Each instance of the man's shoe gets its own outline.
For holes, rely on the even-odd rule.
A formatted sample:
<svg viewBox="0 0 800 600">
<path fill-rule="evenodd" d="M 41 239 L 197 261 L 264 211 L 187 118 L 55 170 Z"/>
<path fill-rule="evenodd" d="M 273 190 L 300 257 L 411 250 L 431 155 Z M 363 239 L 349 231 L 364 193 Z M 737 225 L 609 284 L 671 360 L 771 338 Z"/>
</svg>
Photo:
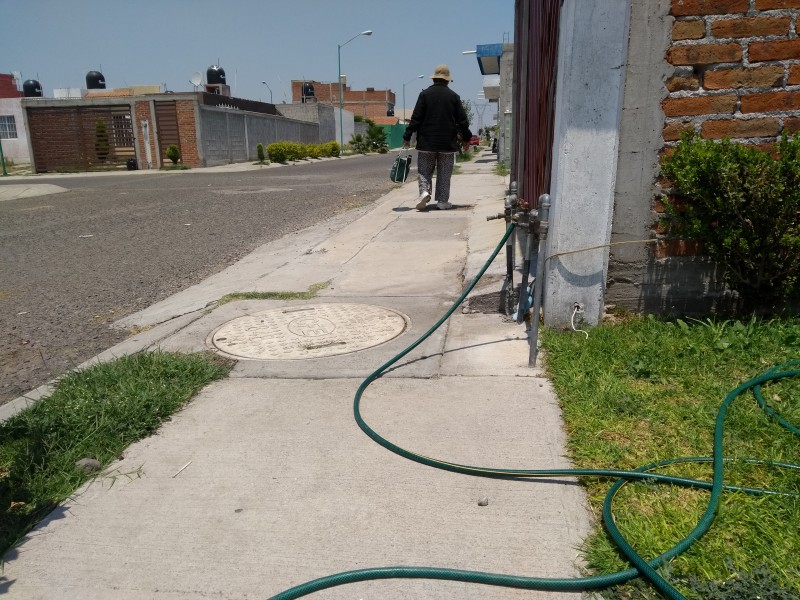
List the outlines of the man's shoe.
<svg viewBox="0 0 800 600">
<path fill-rule="evenodd" d="M 440 210 L 447 210 L 456 208 L 455 205 L 448 202 L 439 202 L 436 207 Z"/>
<path fill-rule="evenodd" d="M 425 211 L 427 204 L 431 198 L 431 194 L 428 192 L 423 192 L 419 197 L 415 208 L 419 211 Z"/>
</svg>

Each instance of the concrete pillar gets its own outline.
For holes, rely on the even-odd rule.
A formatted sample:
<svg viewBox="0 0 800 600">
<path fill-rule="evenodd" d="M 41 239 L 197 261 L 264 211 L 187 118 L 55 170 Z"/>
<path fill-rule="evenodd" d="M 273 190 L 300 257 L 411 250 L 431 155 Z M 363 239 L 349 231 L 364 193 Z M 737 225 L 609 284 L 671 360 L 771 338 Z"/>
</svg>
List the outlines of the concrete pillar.
<svg viewBox="0 0 800 600">
<path fill-rule="evenodd" d="M 552 204 L 544 287 L 544 305 L 545 325 L 556 328 L 569 327 L 574 304 L 579 302 L 585 309 L 584 320 L 595 325 L 602 318 L 608 255 L 608 248 L 571 253 L 577 250 L 608 244 L 610 240 L 618 157 L 620 122 L 627 54 L 631 0 L 565 0 L 561 11 L 551 192 Z"/>
</svg>

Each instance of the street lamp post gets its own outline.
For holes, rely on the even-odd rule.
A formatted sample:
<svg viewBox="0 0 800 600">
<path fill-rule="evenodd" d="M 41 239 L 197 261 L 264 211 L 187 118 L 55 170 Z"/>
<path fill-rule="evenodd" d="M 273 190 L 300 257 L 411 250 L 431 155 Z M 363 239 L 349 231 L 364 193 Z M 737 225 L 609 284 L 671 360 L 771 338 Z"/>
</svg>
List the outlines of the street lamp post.
<svg viewBox="0 0 800 600">
<path fill-rule="evenodd" d="M 2 168 L 2 175 L 3 177 L 8 176 L 5 159 L 2 146 L 2 136 L 0 136 L 0 164 Z"/>
<path fill-rule="evenodd" d="M 5 160 L 2 148 L 2 143 L 0 140 L 0 164 L 2 164 L 2 176 L 5 176 L 4 177 L 8 175 L 7 173 Z"/>
<path fill-rule="evenodd" d="M 342 116 L 343 106 L 343 91 L 341 69 L 341 48 L 358 37 L 363 35 L 366 36 L 371 36 L 373 32 L 370 30 L 366 30 L 351 38 L 342 44 L 337 45 L 338 69 L 339 98 L 340 110 L 340 152 L 342 151 L 344 146 L 343 141 L 343 120 Z"/>
<path fill-rule="evenodd" d="M 402 84 L 403 102 L 403 122 L 407 122 L 406 100 L 405 93 L 405 88 L 406 84 L 411 83 L 415 79 L 424 77 L 424 75 L 418 75 L 417 77 L 406 82 Z"/>
<path fill-rule="evenodd" d="M 267 87 L 270 93 L 270 104 L 273 104 L 273 98 L 272 91 L 270 87 L 267 83 L 266 81 L 262 81 L 261 83 Z"/>
</svg>

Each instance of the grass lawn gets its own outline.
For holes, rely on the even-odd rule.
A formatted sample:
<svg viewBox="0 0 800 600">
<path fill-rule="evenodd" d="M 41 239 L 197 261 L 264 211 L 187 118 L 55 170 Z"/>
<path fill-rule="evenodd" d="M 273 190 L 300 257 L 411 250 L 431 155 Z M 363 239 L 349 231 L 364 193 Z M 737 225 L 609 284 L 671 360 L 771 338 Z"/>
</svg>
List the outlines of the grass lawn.
<svg viewBox="0 0 800 600">
<path fill-rule="evenodd" d="M 231 364 L 209 354 L 184 355 L 160 352 L 146 352 L 124 357 L 65 375 L 59 382 L 54 392 L 0 425 L 0 555 L 5 553 L 32 527 L 94 475 L 76 467 L 76 462 L 86 458 L 93 459 L 105 466 L 114 461 L 131 444 L 153 433 L 205 385 L 228 374 Z"/>
<path fill-rule="evenodd" d="M 716 413 L 729 391 L 777 364 L 800 358 L 800 320 L 725 322 L 678 320 L 669 322 L 651 318 L 624 318 L 617 324 L 605 324 L 592 330 L 588 340 L 582 334 L 543 331 L 547 374 L 553 381 L 562 406 L 571 456 L 577 468 L 617 468 L 630 470 L 657 461 L 681 457 L 711 457 Z M 800 598 L 800 470 L 734 460 L 725 466 L 725 483 L 782 492 L 791 495 L 755 495 L 725 490 L 711 530 L 685 553 L 674 559 L 659 572 L 688 599 Z M 614 520 L 629 543 L 647 560 L 665 552 L 691 531 L 708 505 L 709 492 L 698 489 L 649 483 L 629 483 L 613 499 Z M 771 463 L 800 463 L 800 377 L 788 377 L 764 386 L 764 400 L 796 429 L 787 429 L 765 414 L 749 391 L 735 399 L 725 419 L 723 453 L 731 459 L 757 459 Z M 611 573 L 629 568 L 600 524 L 583 549 L 593 573 Z M 640 580 L 602 593 L 605 598 L 647 599 L 660 597 L 646 582 Z M 711 465 L 694 462 L 663 467 L 659 472 L 711 481 Z M 598 518 L 610 481 L 584 480 L 593 511 Z"/>
</svg>

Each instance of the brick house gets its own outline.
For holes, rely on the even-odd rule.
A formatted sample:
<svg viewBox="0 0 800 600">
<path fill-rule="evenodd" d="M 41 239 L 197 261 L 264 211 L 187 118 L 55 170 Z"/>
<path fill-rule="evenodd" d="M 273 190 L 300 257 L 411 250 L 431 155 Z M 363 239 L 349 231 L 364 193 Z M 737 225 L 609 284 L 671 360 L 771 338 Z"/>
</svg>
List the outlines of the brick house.
<svg viewBox="0 0 800 600">
<path fill-rule="evenodd" d="M 396 101 L 395 93 L 390 90 L 377 90 L 373 88 L 367 88 L 363 90 L 355 90 L 346 85 L 346 77 L 342 75 L 342 88 L 343 108 L 357 116 L 368 118 L 373 120 L 380 117 L 392 116 L 394 112 Z M 303 84 L 312 84 L 314 88 L 314 95 L 317 102 L 339 107 L 339 86 L 334 82 L 319 82 L 311 80 L 291 80 L 292 102 L 301 102 L 303 98 Z"/>
<path fill-rule="evenodd" d="M 0 74 L 0 139 L 4 158 L 18 164 L 30 162 L 30 157 L 24 120 L 21 105 L 22 94 L 17 88 L 17 82 L 12 74 Z"/>
<path fill-rule="evenodd" d="M 79 171 L 125 167 L 132 158 L 139 168 L 159 168 L 169 163 L 166 154 L 167 146 L 178 146 L 183 164 L 194 167 L 212 166 L 257 159 L 256 146 L 281 141 L 316 143 L 333 140 L 333 126 L 321 127 L 333 121 L 332 109 L 321 107 L 310 115 L 301 115 L 297 118 L 282 116 L 274 105 L 205 92 L 141 94 L 134 89 L 121 88 L 114 90 L 91 91 L 82 98 L 67 99 L 23 98 L 22 105 L 29 133 L 34 172 Z"/>
<path fill-rule="evenodd" d="M 800 132 L 800 0 L 544 0 L 535 6 L 516 0 L 517 28 L 515 35 L 515 80 L 528 82 L 524 90 L 514 89 L 515 130 L 521 132 L 514 150 L 511 178 L 520 184 L 520 196 L 534 205 L 541 193 L 549 193 L 552 201 L 543 301 L 546 325 L 568 327 L 575 302 L 585 305 L 587 322 L 598 323 L 606 304 L 613 304 L 644 312 L 687 314 L 710 311 L 727 294 L 715 266 L 700 254 L 697 244 L 665 239 L 657 224 L 663 209 L 660 173 L 661 156 L 678 142 L 681 132 L 690 129 L 707 139 L 728 138 L 770 150 L 783 132 Z"/>
</svg>

